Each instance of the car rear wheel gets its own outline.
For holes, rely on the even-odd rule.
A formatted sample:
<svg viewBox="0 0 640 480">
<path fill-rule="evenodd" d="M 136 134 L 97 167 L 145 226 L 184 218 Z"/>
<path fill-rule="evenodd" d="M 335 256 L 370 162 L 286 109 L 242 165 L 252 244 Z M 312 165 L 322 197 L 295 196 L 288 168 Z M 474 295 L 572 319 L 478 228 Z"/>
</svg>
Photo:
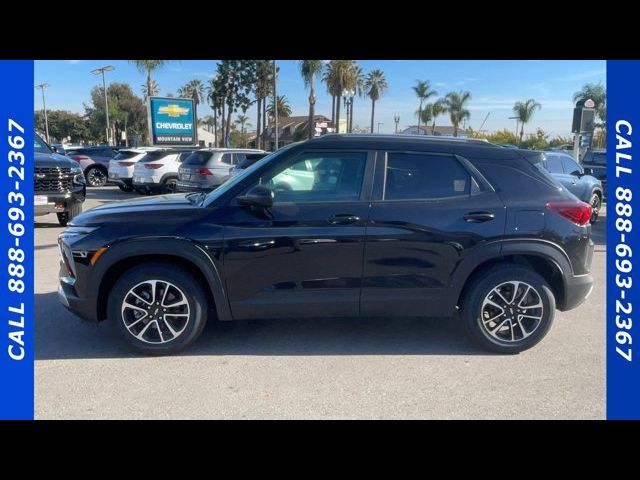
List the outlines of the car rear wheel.
<svg viewBox="0 0 640 480">
<path fill-rule="evenodd" d="M 162 189 L 164 193 L 175 193 L 177 189 L 177 178 L 170 178 L 166 180 L 165 180 L 163 184 L 163 188 Z"/>
<path fill-rule="evenodd" d="M 594 222 L 595 224 L 598 219 L 599 213 L 601 206 L 602 201 L 598 193 L 594 192 L 591 197 L 590 202 L 591 208 L 592 206 L 592 213 L 591 218 L 590 220 L 593 225 Z"/>
<path fill-rule="evenodd" d="M 116 322 L 120 333 L 127 346 L 140 353 L 152 355 L 166 355 L 178 352 L 190 346 L 199 337 L 207 321 L 208 303 L 202 286 L 188 273 L 174 265 L 153 262 L 140 265 L 126 272 L 117 282 L 109 295 L 108 306 L 109 318 Z"/>
<path fill-rule="evenodd" d="M 66 212 L 57 213 L 58 222 L 62 226 L 66 226 L 71 220 L 82 212 L 82 203 L 77 202 L 71 204 Z"/>
<path fill-rule="evenodd" d="M 104 186 L 107 182 L 108 178 L 108 174 L 104 169 L 97 166 L 90 166 L 85 172 L 85 177 L 88 185 L 92 187 L 100 187 Z"/>
<path fill-rule="evenodd" d="M 131 192 L 133 191 L 133 187 L 126 185 L 119 184 L 118 187 L 121 191 L 127 192 Z"/>
<path fill-rule="evenodd" d="M 469 334 L 482 348 L 498 353 L 519 353 L 532 347 L 542 340 L 551 327 L 555 312 L 555 297 L 547 282 L 535 272 L 525 267 L 514 265 L 500 265 L 480 275 L 476 275 L 463 298 L 461 306 L 461 316 Z"/>
</svg>

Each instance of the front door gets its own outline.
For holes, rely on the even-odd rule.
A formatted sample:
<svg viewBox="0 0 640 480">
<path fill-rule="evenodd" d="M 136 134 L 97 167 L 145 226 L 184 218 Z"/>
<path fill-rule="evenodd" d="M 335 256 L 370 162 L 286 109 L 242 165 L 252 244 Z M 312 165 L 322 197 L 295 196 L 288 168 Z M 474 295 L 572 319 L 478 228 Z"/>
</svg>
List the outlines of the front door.
<svg viewBox="0 0 640 480">
<path fill-rule="evenodd" d="M 502 237 L 505 227 L 504 205 L 490 186 L 467 161 L 454 155 L 435 153 L 389 152 L 379 157 L 374 194 L 368 225 L 361 306 L 361 316 L 450 316 L 455 303 L 452 299 L 451 278 L 460 262 L 475 249 Z"/>
<path fill-rule="evenodd" d="M 359 316 L 359 301 L 364 249 L 365 227 L 369 209 L 370 181 L 365 179 L 372 177 L 373 161 L 367 151 L 328 151 L 310 150 L 276 163 L 261 176 L 259 183 L 274 190 L 274 206 L 268 209 L 241 206 L 233 199 L 225 215 L 229 220 L 225 225 L 223 261 L 231 309 L 234 319 L 257 318 Z"/>
</svg>

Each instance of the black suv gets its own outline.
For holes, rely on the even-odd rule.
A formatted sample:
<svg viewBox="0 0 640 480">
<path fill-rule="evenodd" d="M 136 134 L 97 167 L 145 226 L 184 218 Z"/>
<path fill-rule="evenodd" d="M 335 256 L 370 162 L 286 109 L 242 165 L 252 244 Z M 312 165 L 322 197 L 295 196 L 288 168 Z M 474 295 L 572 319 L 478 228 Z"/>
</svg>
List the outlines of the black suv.
<svg viewBox="0 0 640 480">
<path fill-rule="evenodd" d="M 459 315 L 475 341 L 495 352 L 514 353 L 530 348 L 543 338 L 551 326 L 555 309 L 569 310 L 582 303 L 592 289 L 590 208 L 525 157 L 535 152 L 507 149 L 476 140 L 439 139 L 427 136 L 331 135 L 284 147 L 209 193 L 174 194 L 103 205 L 79 216 L 59 237 L 61 260 L 60 302 L 85 319 L 115 321 L 126 343 L 144 354 L 170 354 L 191 345 L 201 333 L 209 316 L 221 321 L 268 318 L 409 316 L 448 317 Z"/>
<path fill-rule="evenodd" d="M 606 169 L 606 150 L 594 149 L 590 149 L 582 156 L 582 165 L 587 173 L 601 181 L 603 188 L 603 195 L 606 200 L 606 188 L 607 182 Z"/>
<path fill-rule="evenodd" d="M 75 162 L 64 156 L 58 154 L 43 141 L 36 133 L 34 139 L 34 152 L 35 156 L 34 175 L 34 209 L 35 217 L 56 212 L 59 223 L 65 227 L 69 221 L 82 212 L 82 204 L 85 199 L 86 189 L 84 176 L 82 170 Z"/>
</svg>

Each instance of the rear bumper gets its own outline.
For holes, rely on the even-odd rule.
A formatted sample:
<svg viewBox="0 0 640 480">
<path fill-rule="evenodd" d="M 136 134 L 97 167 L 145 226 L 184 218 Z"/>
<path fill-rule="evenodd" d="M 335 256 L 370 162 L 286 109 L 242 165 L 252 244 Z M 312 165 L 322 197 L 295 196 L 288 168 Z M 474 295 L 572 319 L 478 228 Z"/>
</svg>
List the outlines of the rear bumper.
<svg viewBox="0 0 640 480">
<path fill-rule="evenodd" d="M 178 180 L 176 184 L 176 191 L 181 192 L 209 192 L 215 188 L 214 186 L 193 183 L 191 182 L 186 182 Z"/>
<path fill-rule="evenodd" d="M 589 272 L 589 274 L 579 275 L 571 275 L 566 279 L 565 284 L 564 300 L 562 305 L 558 305 L 558 309 L 562 311 L 566 311 L 577 307 L 585 301 L 592 292 L 594 282 L 593 277 Z"/>
<path fill-rule="evenodd" d="M 109 182 L 117 185 L 121 185 L 127 187 L 132 187 L 133 185 L 132 178 L 109 178 Z"/>
</svg>

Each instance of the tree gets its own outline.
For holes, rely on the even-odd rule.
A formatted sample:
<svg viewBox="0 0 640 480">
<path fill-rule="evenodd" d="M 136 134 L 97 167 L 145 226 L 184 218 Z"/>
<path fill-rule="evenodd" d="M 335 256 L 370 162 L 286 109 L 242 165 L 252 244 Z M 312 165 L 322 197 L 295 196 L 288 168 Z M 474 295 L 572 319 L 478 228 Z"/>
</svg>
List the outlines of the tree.
<svg viewBox="0 0 640 480">
<path fill-rule="evenodd" d="M 454 137 L 457 137 L 459 125 L 464 119 L 470 119 L 470 113 L 466 106 L 471 97 L 471 93 L 467 91 L 461 91 L 459 92 L 451 92 L 446 95 L 444 99 L 443 104 L 450 117 L 451 122 L 454 128 Z"/>
<path fill-rule="evenodd" d="M 198 126 L 201 127 L 206 127 L 207 131 L 213 133 L 215 126 L 215 121 L 213 117 L 214 116 L 208 115 L 204 117 L 199 119 L 198 120 Z"/>
<path fill-rule="evenodd" d="M 533 99 L 529 99 L 524 102 L 517 102 L 514 104 L 513 111 L 521 125 L 521 127 L 519 139 L 519 143 L 522 144 L 524 132 L 524 125 L 532 119 L 533 115 L 536 110 L 541 108 L 541 104 L 537 102 Z"/>
<path fill-rule="evenodd" d="M 446 106 L 443 100 L 439 98 L 436 102 L 430 103 L 425 106 L 425 110 L 428 111 L 428 117 L 432 120 L 431 134 L 435 135 L 436 120 L 438 116 L 442 115 L 442 114 L 446 113 Z"/>
<path fill-rule="evenodd" d="M 206 88 L 206 98 L 210 107 L 213 112 L 213 121 L 214 147 L 218 147 L 218 117 L 221 113 L 221 108 L 223 100 L 216 90 L 216 77 L 212 77 L 208 82 Z"/>
<path fill-rule="evenodd" d="M 421 81 L 417 80 L 416 85 L 412 87 L 412 88 L 419 100 L 419 109 L 417 114 L 418 118 L 418 133 L 420 133 L 421 119 L 422 118 L 423 102 L 429 98 L 438 94 L 436 91 L 431 89 L 429 81 Z"/>
<path fill-rule="evenodd" d="M 595 84 L 591 83 L 587 83 L 582 88 L 582 89 L 574 94 L 573 99 L 575 102 L 580 101 L 584 101 L 588 99 L 593 99 L 595 106 L 595 111 L 597 120 L 596 127 L 601 129 L 602 133 L 601 135 L 593 135 L 598 139 L 606 137 L 606 88 L 600 83 Z"/>
<path fill-rule="evenodd" d="M 197 117 L 197 108 L 200 103 L 204 100 L 205 96 L 205 87 L 201 80 L 197 79 L 192 79 L 183 86 L 178 89 L 178 96 L 184 98 L 188 98 L 193 99 L 196 111 L 196 119 Z"/>
<path fill-rule="evenodd" d="M 146 84 L 146 92 L 152 92 L 154 89 L 154 85 L 152 77 L 152 74 L 167 64 L 170 61 L 164 60 L 129 60 L 130 63 L 134 64 L 138 71 L 147 75 Z M 158 88 L 158 84 L 155 82 L 155 88 Z"/>
<path fill-rule="evenodd" d="M 292 110 L 289 102 L 284 94 L 277 97 L 277 110 L 279 118 L 286 118 L 291 116 Z M 267 112 L 270 117 L 275 118 L 275 111 L 273 101 L 270 102 L 267 108 Z"/>
<path fill-rule="evenodd" d="M 123 131 L 144 137 L 147 133 L 147 109 L 142 99 L 136 96 L 129 84 L 115 82 L 107 86 L 107 93 L 109 101 L 109 115 L 115 134 L 115 139 L 120 139 Z M 100 86 L 96 86 L 91 91 L 91 105 L 84 104 L 88 127 L 93 137 L 98 141 L 105 142 L 105 126 L 106 116 L 104 108 L 104 89 Z"/>
<path fill-rule="evenodd" d="M 223 60 L 218 63 L 217 70 L 217 75 L 214 81 L 214 89 L 216 93 L 221 98 L 222 118 L 222 137 L 226 143 L 231 131 L 232 121 L 231 123 L 232 115 L 239 110 L 244 114 L 253 102 L 252 97 L 255 91 L 256 75 L 256 62 L 252 60 Z"/>
<path fill-rule="evenodd" d="M 240 132 L 244 140 L 244 147 L 248 146 L 247 145 L 247 138 L 245 128 L 250 126 L 252 125 L 248 122 L 249 118 L 248 116 L 243 114 L 244 115 L 239 115 L 234 123 L 240 126 Z"/>
<path fill-rule="evenodd" d="M 271 95 L 273 86 L 272 78 L 273 72 L 272 62 L 268 60 L 256 60 L 256 67 L 255 100 L 257 104 L 256 142 L 256 148 L 261 148 L 262 143 L 263 129 L 266 129 L 266 100 L 269 95 Z"/>
<path fill-rule="evenodd" d="M 71 142 L 76 143 L 82 143 L 88 140 L 92 140 L 92 136 L 85 119 L 79 114 L 61 110 L 47 110 L 47 118 L 50 138 L 62 143 L 67 137 L 71 137 Z M 41 128 L 44 132 L 44 110 L 39 110 L 34 113 L 34 120 L 36 128 Z"/>
<path fill-rule="evenodd" d="M 143 84 L 142 87 L 143 99 L 146 101 L 149 97 L 154 96 L 158 96 L 160 93 L 159 85 L 158 84 L 155 80 L 151 80 L 150 87 L 146 84 Z M 151 90 L 148 89 L 151 88 Z"/>
<path fill-rule="evenodd" d="M 388 85 L 383 71 L 376 69 L 368 74 L 364 82 L 364 91 L 366 91 L 366 95 L 370 98 L 372 103 L 371 114 L 371 133 L 375 132 L 374 131 L 375 107 L 375 102 L 378 101 L 387 89 Z"/>
<path fill-rule="evenodd" d="M 323 66 L 323 62 L 320 60 L 300 60 L 299 65 L 300 73 L 303 79 L 305 87 L 309 89 L 309 107 L 308 130 L 308 138 L 310 139 L 314 137 L 315 133 L 314 122 L 316 97 L 315 94 L 315 78 L 322 72 Z"/>
<path fill-rule="evenodd" d="M 334 106 L 332 116 L 335 129 L 339 132 L 340 116 L 340 106 L 342 99 L 343 90 L 356 90 L 358 78 L 358 65 L 356 61 L 352 60 L 331 60 L 327 65 L 323 79 L 326 83 L 328 92 L 332 95 Z"/>
</svg>

